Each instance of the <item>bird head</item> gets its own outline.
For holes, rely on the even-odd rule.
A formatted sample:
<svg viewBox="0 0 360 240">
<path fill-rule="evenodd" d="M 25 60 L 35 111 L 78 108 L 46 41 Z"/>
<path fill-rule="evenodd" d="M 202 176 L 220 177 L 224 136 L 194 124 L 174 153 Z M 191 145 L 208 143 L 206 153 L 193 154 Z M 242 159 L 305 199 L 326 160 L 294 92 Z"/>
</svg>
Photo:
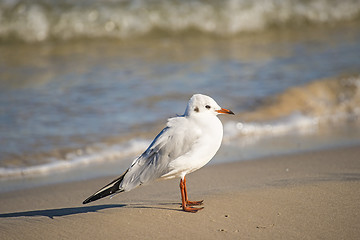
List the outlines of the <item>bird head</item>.
<svg viewBox="0 0 360 240">
<path fill-rule="evenodd" d="M 234 113 L 230 110 L 223 108 L 220 107 L 215 101 L 215 100 L 208 96 L 201 94 L 194 94 L 190 99 L 187 105 L 187 107 L 185 111 L 185 116 L 195 115 L 213 115 L 215 116 L 219 114 L 230 114 L 234 115 Z"/>
</svg>

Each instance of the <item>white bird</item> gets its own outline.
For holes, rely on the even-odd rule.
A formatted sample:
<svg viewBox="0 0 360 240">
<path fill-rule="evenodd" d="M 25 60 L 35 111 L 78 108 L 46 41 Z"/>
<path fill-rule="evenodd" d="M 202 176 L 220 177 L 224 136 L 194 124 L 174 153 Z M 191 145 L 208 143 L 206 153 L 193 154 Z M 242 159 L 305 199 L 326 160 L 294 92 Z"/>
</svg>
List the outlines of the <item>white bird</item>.
<svg viewBox="0 0 360 240">
<path fill-rule="evenodd" d="M 180 186 L 182 201 L 182 209 L 187 212 L 196 212 L 204 208 L 192 207 L 195 205 L 201 205 L 203 201 L 189 201 L 186 188 L 186 175 L 199 169 L 209 162 L 217 152 L 221 144 L 223 136 L 223 127 L 221 122 L 216 115 L 221 114 L 235 114 L 231 111 L 220 107 L 211 97 L 200 94 L 195 94 L 190 99 L 183 115 L 168 119 L 167 125 L 155 138 L 145 152 L 140 155 L 122 175 L 95 193 L 84 201 L 83 204 L 91 202 L 107 196 L 129 191 L 140 185 L 145 184 L 157 179 L 168 179 L 180 177 Z"/>
</svg>

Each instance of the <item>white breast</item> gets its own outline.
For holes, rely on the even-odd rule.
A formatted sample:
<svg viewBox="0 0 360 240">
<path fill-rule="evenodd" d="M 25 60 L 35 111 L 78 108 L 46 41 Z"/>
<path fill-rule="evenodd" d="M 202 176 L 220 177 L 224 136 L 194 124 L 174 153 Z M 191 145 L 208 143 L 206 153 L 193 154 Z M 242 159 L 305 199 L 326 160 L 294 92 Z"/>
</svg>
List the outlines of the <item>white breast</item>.
<svg viewBox="0 0 360 240">
<path fill-rule="evenodd" d="M 169 164 L 169 172 L 161 177 L 165 178 L 182 177 L 187 174 L 197 170 L 202 167 L 210 161 L 216 153 L 220 147 L 223 135 L 223 129 L 221 121 L 215 116 L 211 117 L 201 118 L 195 118 L 189 119 L 188 124 L 189 124 L 188 129 L 192 129 L 192 134 L 195 134 L 199 136 L 197 140 L 191 147 L 190 151 L 183 155 L 173 160 Z"/>
</svg>

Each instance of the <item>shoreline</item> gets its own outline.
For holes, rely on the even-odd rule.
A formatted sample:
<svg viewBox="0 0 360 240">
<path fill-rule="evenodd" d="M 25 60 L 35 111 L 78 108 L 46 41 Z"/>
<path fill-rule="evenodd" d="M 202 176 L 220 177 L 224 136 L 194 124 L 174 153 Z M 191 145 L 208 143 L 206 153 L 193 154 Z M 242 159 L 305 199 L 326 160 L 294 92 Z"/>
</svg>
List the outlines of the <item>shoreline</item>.
<svg viewBox="0 0 360 240">
<path fill-rule="evenodd" d="M 270 239 L 356 239 L 360 234 L 360 208 L 358 204 L 360 197 L 359 191 L 360 185 L 360 146 L 356 146 L 269 157 L 256 160 L 227 163 L 207 166 L 187 176 L 190 199 L 198 200 L 203 199 L 205 209 L 195 214 L 182 212 L 180 206 L 179 179 L 162 181 L 139 187 L 130 192 L 119 194 L 111 199 L 100 200 L 88 205 L 81 204 L 84 199 L 116 177 L 105 177 L 84 181 L 57 184 L 18 191 L 0 193 L 0 239 L 89 239 L 98 237 L 109 239 L 127 238 L 158 239 L 180 238 L 215 239 L 221 238 Z"/>
<path fill-rule="evenodd" d="M 289 156 L 299 154 L 305 154 L 311 152 L 326 151 L 332 149 L 341 149 L 359 146 L 360 142 L 356 139 L 349 137 L 346 139 L 341 135 L 338 139 L 332 138 L 325 140 L 326 136 L 311 135 L 303 138 L 301 146 L 298 142 L 295 137 L 287 136 L 283 136 L 275 137 L 278 143 L 269 148 L 272 143 L 267 139 L 261 140 L 255 145 L 240 149 L 227 145 L 223 145 L 215 156 L 205 167 L 239 162 L 256 161 L 270 158 L 274 156 Z M 0 178 L 0 194 L 9 192 L 48 186 L 58 184 L 64 184 L 72 182 L 85 181 L 93 180 L 99 178 L 105 178 L 113 176 L 115 178 L 118 173 L 127 169 L 135 158 L 128 156 L 119 161 L 112 160 L 107 162 L 83 163 L 78 163 L 78 167 L 68 167 L 49 172 L 41 166 L 39 166 L 39 175 L 25 175 L 21 177 Z M 259 148 L 264 150 L 256 150 Z M 142 152 L 140 151 L 138 155 Z"/>
</svg>

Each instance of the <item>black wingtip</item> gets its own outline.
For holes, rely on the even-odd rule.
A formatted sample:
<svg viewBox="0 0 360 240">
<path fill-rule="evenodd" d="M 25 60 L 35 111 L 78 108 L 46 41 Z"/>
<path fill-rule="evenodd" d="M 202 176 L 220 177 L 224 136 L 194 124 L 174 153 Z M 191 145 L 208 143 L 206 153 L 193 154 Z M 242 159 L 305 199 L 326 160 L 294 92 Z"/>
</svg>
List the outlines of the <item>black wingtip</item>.
<svg viewBox="0 0 360 240">
<path fill-rule="evenodd" d="M 87 199 L 83 201 L 83 204 L 86 204 L 91 202 L 95 200 L 97 200 L 93 198 L 97 195 L 93 195 L 87 198 Z"/>
<path fill-rule="evenodd" d="M 93 201 L 93 200 L 90 199 L 92 198 L 89 198 L 85 200 L 84 199 L 83 204 L 86 204 Z"/>
<path fill-rule="evenodd" d="M 85 200 L 84 199 L 83 204 L 86 204 L 100 199 L 116 193 L 121 191 L 118 190 L 120 189 L 116 189 L 117 185 L 116 187 L 113 187 L 97 193 L 91 196 Z"/>
<path fill-rule="evenodd" d="M 123 192 L 123 190 L 119 189 L 119 186 L 127 172 L 126 170 L 120 177 L 114 180 L 110 183 L 91 196 L 87 198 L 87 199 L 83 201 L 83 204 L 86 204 L 97 200 L 105 197 L 116 193 Z"/>
<path fill-rule="evenodd" d="M 84 199 L 83 204 L 86 204 L 100 199 L 116 193 L 121 192 L 122 191 L 117 190 L 113 188 L 114 189 L 109 189 L 105 191 L 101 192 L 91 196 L 85 200 Z"/>
</svg>

